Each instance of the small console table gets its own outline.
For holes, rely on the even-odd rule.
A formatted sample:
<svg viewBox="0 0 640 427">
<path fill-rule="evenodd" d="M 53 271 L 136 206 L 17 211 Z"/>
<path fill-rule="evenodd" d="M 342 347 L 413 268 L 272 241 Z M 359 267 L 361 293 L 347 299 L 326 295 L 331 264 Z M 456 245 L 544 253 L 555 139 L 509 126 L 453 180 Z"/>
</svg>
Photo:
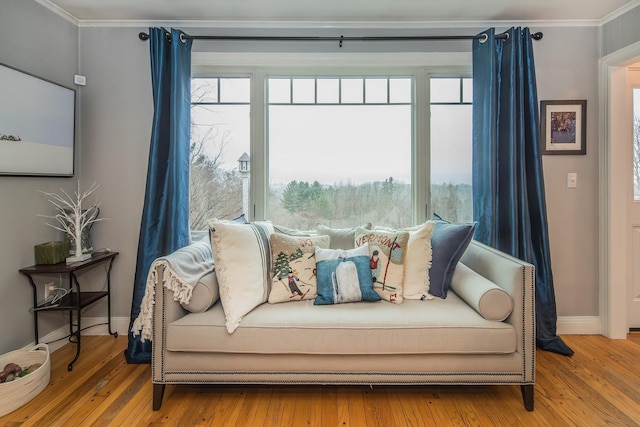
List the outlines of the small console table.
<svg viewBox="0 0 640 427">
<path fill-rule="evenodd" d="M 117 332 L 112 332 L 111 325 L 110 280 L 111 269 L 118 252 L 94 253 L 88 260 L 69 264 L 65 262 L 49 265 L 35 265 L 18 270 L 27 277 L 33 289 L 33 305 L 35 344 L 39 343 L 38 324 L 38 316 L 39 312 L 56 311 L 69 311 L 69 336 L 70 342 L 75 336 L 76 348 L 76 354 L 74 358 L 68 365 L 68 371 L 73 370 L 73 365 L 79 357 L 81 347 L 81 309 L 106 297 L 108 313 L 108 330 L 110 335 L 117 337 Z M 37 287 L 33 275 L 68 275 L 68 293 L 54 304 L 46 303 L 38 304 Z M 102 263 L 108 263 L 106 272 L 107 278 L 107 290 L 94 292 L 81 291 L 78 274 Z M 75 312 L 77 324 L 73 322 Z"/>
</svg>

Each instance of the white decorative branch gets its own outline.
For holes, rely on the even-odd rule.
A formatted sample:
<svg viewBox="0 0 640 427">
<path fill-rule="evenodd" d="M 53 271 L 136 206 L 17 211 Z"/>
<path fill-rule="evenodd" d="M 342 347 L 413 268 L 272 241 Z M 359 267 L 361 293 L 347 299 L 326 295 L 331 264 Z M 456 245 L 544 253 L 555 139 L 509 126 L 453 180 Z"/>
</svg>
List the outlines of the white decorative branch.
<svg viewBox="0 0 640 427">
<path fill-rule="evenodd" d="M 80 192 L 80 183 L 78 180 L 78 187 L 72 198 L 65 190 L 61 188 L 62 196 L 55 193 L 39 191 L 49 198 L 49 202 L 56 207 L 57 213 L 54 215 L 37 215 L 39 216 L 56 220 L 58 224 L 45 223 L 49 226 L 65 233 L 75 242 L 76 256 L 82 255 L 82 231 L 91 224 L 104 220 L 106 218 L 97 218 L 100 203 L 97 202 L 87 209 L 83 211 L 82 206 L 83 202 L 101 186 L 94 182 L 86 192 Z"/>
</svg>

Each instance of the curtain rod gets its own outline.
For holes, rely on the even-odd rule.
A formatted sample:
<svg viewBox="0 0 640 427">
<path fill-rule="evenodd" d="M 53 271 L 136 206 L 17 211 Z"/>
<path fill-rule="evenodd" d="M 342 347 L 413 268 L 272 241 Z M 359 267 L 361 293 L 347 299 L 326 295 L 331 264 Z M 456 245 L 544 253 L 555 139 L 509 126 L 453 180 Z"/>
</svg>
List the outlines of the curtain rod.
<svg viewBox="0 0 640 427">
<path fill-rule="evenodd" d="M 205 36 L 182 34 L 181 40 L 229 40 L 252 41 L 338 41 L 341 48 L 344 41 L 414 41 L 437 40 L 473 40 L 478 39 L 484 42 L 487 38 L 487 34 L 473 35 L 451 35 L 447 36 L 443 35 L 421 36 L 370 36 L 366 37 L 340 36 L 319 36 L 317 37 L 307 36 Z M 532 40 L 540 40 L 544 37 L 542 32 L 536 32 L 531 35 Z M 145 41 L 149 39 L 149 34 L 140 31 L 138 39 Z M 507 39 L 509 34 L 496 34 L 495 39 Z"/>
</svg>

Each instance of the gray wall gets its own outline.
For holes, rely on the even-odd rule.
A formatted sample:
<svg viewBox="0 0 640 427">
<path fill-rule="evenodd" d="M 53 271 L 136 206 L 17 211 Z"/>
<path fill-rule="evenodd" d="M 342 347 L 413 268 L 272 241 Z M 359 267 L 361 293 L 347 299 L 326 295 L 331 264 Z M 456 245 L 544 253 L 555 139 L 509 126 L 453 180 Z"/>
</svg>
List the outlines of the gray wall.
<svg viewBox="0 0 640 427">
<path fill-rule="evenodd" d="M 137 236 L 144 190 L 149 133 L 152 114 L 147 45 L 138 40 L 137 33 L 142 29 L 118 28 L 81 28 L 81 71 L 87 75 L 88 85 L 83 91 L 84 118 L 83 134 L 88 146 L 83 150 L 83 179 L 105 183 L 103 202 L 105 216 L 111 218 L 109 225 L 96 230 L 93 236 L 103 244 L 122 252 L 115 275 L 118 290 L 114 293 L 117 303 L 115 316 L 126 316 L 129 309 L 136 254 Z M 598 157 L 597 142 L 597 27 L 534 28 L 545 33 L 543 40 L 535 43 L 539 99 L 588 99 L 587 156 L 545 156 L 544 161 L 551 240 L 552 259 L 559 316 L 596 316 L 598 312 L 597 213 L 598 209 L 597 170 Z M 256 44 L 222 42 L 212 43 L 195 41 L 193 51 L 218 49 L 222 51 L 245 50 L 273 51 L 286 49 L 334 51 L 338 48 L 330 44 L 320 46 Z M 415 51 L 446 47 L 441 44 L 410 43 L 408 50 Z M 567 172 L 578 172 L 578 189 L 566 189 Z M 372 49 L 372 44 L 357 46 L 346 44 L 345 48 L 356 50 Z M 446 48 L 464 49 L 469 44 L 456 42 Z M 383 45 L 375 48 L 384 51 L 395 50 L 397 46 Z M 204 34 L 212 30 L 188 29 L 191 34 Z M 566 50 L 558 49 L 558 40 L 573 48 Z M 119 66 L 112 70 L 106 66 L 113 61 Z M 457 29 L 456 33 L 475 33 L 474 29 L 467 31 Z M 323 34 L 333 34 L 327 30 Z"/>
<path fill-rule="evenodd" d="M 138 41 L 137 33 L 147 28 L 83 27 L 78 29 L 35 3 L 15 0 L 2 3 L 0 17 L 0 36 L 12 42 L 0 44 L 0 60 L 70 86 L 74 72 L 87 76 L 87 86 L 78 91 L 82 113 L 80 118 L 82 181 L 87 185 L 95 181 L 102 184 L 97 196 L 102 202 L 102 216 L 110 219 L 93 228 L 94 248 L 109 247 L 120 252 L 112 273 L 113 317 L 126 319 L 129 315 L 141 212 L 143 203 L 152 112 L 152 99 L 149 72 L 148 43 Z M 531 28 L 545 32 L 544 40 L 535 43 L 539 99 L 586 99 L 588 103 L 587 156 L 545 156 L 544 162 L 552 257 L 559 316 L 596 316 L 598 312 L 597 220 L 598 202 L 597 177 L 598 152 L 597 147 L 597 49 L 599 29 L 594 27 Z M 36 214 L 46 210 L 46 203 L 37 193 L 37 189 L 73 188 L 74 182 L 62 179 L 0 178 L 3 200 L 11 199 L 16 201 L 0 205 L 0 244 L 3 248 L 0 272 L 0 286 L 14 297 L 9 301 L 0 303 L 1 323 L 19 325 L 3 335 L 0 352 L 28 344 L 32 339 L 32 321 L 27 309 L 30 305 L 30 290 L 25 279 L 19 276 L 17 268 L 33 263 L 33 244 L 59 237 L 46 228 Z M 578 172 L 578 189 L 566 189 L 567 172 Z M 101 303 L 87 312 L 87 316 L 102 317 L 106 315 L 105 304 Z M 444 44 L 420 45 L 413 43 L 408 50 L 446 49 Z M 271 51 L 284 48 L 271 45 L 258 47 L 244 43 L 242 49 Z M 205 42 L 194 42 L 194 51 L 214 48 Z M 218 44 L 220 50 L 237 50 L 239 45 Z M 396 50 L 397 46 L 386 45 L 375 48 L 383 51 Z M 98 287 L 102 280 L 97 274 L 89 280 Z M 319 51 L 337 50 L 335 46 L 316 47 Z M 203 34 L 207 30 L 189 29 L 190 34 Z M 311 49 L 297 44 L 288 49 Z M 28 33 L 32 30 L 42 35 L 49 34 L 41 38 Z M 568 46 L 572 49 L 558 49 L 558 43 Z M 49 330 L 59 324 L 53 318 Z M 465 50 L 460 43 L 452 49 Z M 366 48 L 351 45 L 353 50 Z"/>
<path fill-rule="evenodd" d="M 637 7 L 607 23 L 602 26 L 602 55 L 603 57 L 633 43 L 640 41 L 640 25 L 637 24 L 640 22 L 640 7 Z"/>
<path fill-rule="evenodd" d="M 140 41 L 137 35 L 140 29 L 122 28 L 80 28 L 80 43 L 81 72 L 87 77 L 87 84 L 82 93 L 83 111 L 82 132 L 86 145 L 82 151 L 83 181 L 100 183 L 101 216 L 109 219 L 92 230 L 95 247 L 107 247 L 120 252 L 112 273 L 112 315 L 116 317 L 128 317 L 130 313 L 140 222 L 145 190 L 151 128 L 153 112 L 149 58 L 149 45 Z M 103 303 L 97 306 L 86 315 L 104 316 Z"/>
<path fill-rule="evenodd" d="M 23 347 L 33 341 L 33 315 L 27 310 L 32 304 L 32 289 L 26 278 L 18 273 L 17 269 L 34 264 L 34 245 L 63 238 L 63 234 L 44 225 L 44 220 L 36 215 L 53 213 L 52 207 L 37 190 L 57 192 L 60 187 L 70 190 L 75 189 L 76 181 L 72 178 L 0 177 L 0 291 L 3 296 L 0 300 L 0 324 L 4 326 L 0 338 L 0 353 Z M 78 31 L 77 27 L 33 1 L 15 0 L 3 0 L 0 5 L 0 62 L 66 86 L 73 87 L 73 77 L 78 67 Z M 65 324 L 65 318 L 55 314 L 41 316 L 41 336 Z M 76 134 L 76 160 L 80 151 L 81 141 Z M 76 175 L 80 169 L 76 161 Z M 81 116 L 77 115 L 76 120 L 81 120 Z"/>
<path fill-rule="evenodd" d="M 559 316 L 597 316 L 599 303 L 598 262 L 598 126 L 597 47 L 598 29 L 594 27 L 583 27 L 565 28 L 551 27 L 542 29 L 545 38 L 534 44 L 539 100 L 587 100 L 587 155 L 544 155 L 543 160 L 552 263 L 558 312 Z M 577 189 L 568 189 L 566 185 L 567 175 L 570 171 L 577 173 L 578 181 Z M 572 47 L 569 49 L 558 49 L 559 45 Z"/>
</svg>

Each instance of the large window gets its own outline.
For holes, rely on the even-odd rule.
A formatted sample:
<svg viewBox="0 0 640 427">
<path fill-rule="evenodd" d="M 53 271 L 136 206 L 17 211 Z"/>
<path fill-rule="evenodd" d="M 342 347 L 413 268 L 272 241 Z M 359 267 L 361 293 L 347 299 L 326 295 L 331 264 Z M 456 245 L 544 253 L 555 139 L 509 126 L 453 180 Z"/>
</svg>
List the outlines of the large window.
<svg viewBox="0 0 640 427">
<path fill-rule="evenodd" d="M 194 230 L 206 230 L 208 221 L 214 218 L 229 219 L 240 215 L 247 209 L 249 196 L 248 187 L 249 174 L 239 168 L 241 157 L 250 150 L 250 78 L 192 78 L 191 143 L 190 170 L 190 227 Z"/>
<path fill-rule="evenodd" d="M 268 78 L 269 204 L 268 216 L 273 222 L 304 229 L 312 228 L 320 223 L 336 227 L 345 227 L 368 222 L 396 227 L 410 224 L 412 219 L 411 185 L 412 87 L 412 78 L 358 77 L 303 78 L 274 78 Z"/>
<path fill-rule="evenodd" d="M 267 70 L 247 71 L 242 76 L 231 73 L 192 78 L 191 228 L 204 229 L 211 218 L 233 218 L 245 213 L 249 219 L 264 219 L 293 228 L 310 229 L 319 223 L 341 228 L 369 222 L 394 227 L 408 226 L 428 218 L 432 211 L 452 221 L 471 220 L 471 103 L 470 78 L 429 77 L 425 71 L 376 74 L 330 73 L 321 75 L 271 73 Z"/>
<path fill-rule="evenodd" d="M 468 78 L 430 78 L 430 95 L 431 129 L 430 136 L 431 168 L 430 172 L 431 182 L 431 200 L 433 212 L 452 222 L 468 222 L 472 220 L 471 166 L 472 158 L 472 80 Z"/>
</svg>

